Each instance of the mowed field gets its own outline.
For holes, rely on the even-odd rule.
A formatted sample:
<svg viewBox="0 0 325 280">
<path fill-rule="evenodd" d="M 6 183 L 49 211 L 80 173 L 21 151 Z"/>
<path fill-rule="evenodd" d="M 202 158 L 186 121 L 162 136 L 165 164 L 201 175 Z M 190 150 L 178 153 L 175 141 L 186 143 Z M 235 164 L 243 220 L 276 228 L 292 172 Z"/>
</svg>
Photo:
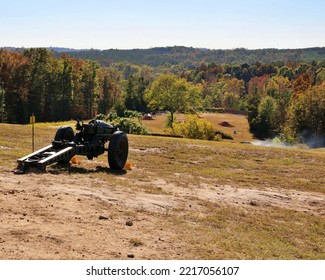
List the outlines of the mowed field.
<svg viewBox="0 0 325 280">
<path fill-rule="evenodd" d="M 223 114 L 219 116 L 210 116 L 216 125 L 226 121 L 232 125 L 231 130 L 220 129 L 230 134 L 236 130 L 233 141 L 206 141 L 147 136 L 129 135 L 129 160 L 134 169 L 117 172 L 108 168 L 106 153 L 91 161 L 78 155 L 78 163 L 62 166 L 54 164 L 44 172 L 33 170 L 23 175 L 13 175 L 17 159 L 31 152 L 31 126 L 0 124 L 0 259 L 301 259 L 325 259 L 325 175 L 324 166 L 325 154 L 323 150 L 308 150 L 288 148 L 262 147 L 238 143 L 252 140 L 245 128 L 245 116 L 228 116 Z M 50 124 L 36 124 L 36 149 L 50 144 L 60 124 Z M 151 121 L 151 130 L 156 126 L 157 132 L 161 132 L 159 122 Z M 240 127 L 231 117 L 240 119 L 244 124 Z"/>
<path fill-rule="evenodd" d="M 197 115 L 198 117 L 203 118 L 207 120 L 212 124 L 215 129 L 233 137 L 233 141 L 238 142 L 246 142 L 253 141 L 252 135 L 249 131 L 249 127 L 246 116 L 242 114 L 221 113 L 217 114 L 213 113 L 202 113 Z M 142 120 L 143 125 L 147 127 L 153 133 L 163 133 L 167 131 L 165 131 L 166 115 L 160 115 L 154 116 L 154 120 Z M 176 114 L 176 123 L 186 121 L 186 115 L 182 114 Z"/>
</svg>

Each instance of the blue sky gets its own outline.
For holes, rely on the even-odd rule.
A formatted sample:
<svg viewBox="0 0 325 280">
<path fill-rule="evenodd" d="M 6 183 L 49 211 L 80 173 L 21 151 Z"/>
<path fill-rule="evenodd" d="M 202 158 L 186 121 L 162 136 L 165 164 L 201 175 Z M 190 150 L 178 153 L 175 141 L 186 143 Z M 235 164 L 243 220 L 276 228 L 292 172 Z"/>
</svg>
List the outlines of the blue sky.
<svg viewBox="0 0 325 280">
<path fill-rule="evenodd" d="M 269 48 L 301 48 L 318 46 L 325 47 L 325 0 L 319 0 L 258 0 L 213 0 L 166 0 L 162 1 L 148 0 L 52 0 L 12 0 L 8 1 L 0 0 L 0 46 L 29 47 L 43 47 L 54 46 L 58 47 L 108 49 L 113 48 L 125 49 L 159 47 L 180 45 L 184 46 L 217 49 L 230 49 L 242 47 L 250 49 Z"/>
</svg>

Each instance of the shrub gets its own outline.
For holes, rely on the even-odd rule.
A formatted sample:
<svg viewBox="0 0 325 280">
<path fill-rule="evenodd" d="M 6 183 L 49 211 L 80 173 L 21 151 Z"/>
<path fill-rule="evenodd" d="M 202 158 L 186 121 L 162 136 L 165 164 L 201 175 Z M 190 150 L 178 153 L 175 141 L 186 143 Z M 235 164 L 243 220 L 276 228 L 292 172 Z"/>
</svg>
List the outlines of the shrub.
<svg viewBox="0 0 325 280">
<path fill-rule="evenodd" d="M 107 115 L 106 116 L 101 114 L 96 117 L 96 119 L 100 119 L 106 121 L 115 125 L 121 130 L 127 133 L 132 134 L 144 135 L 148 134 L 148 132 L 146 128 L 140 123 L 138 119 L 140 115 L 139 113 L 131 111 L 125 111 L 124 114 L 127 117 L 120 117 L 114 112 Z"/>
<path fill-rule="evenodd" d="M 189 115 L 187 118 L 186 122 L 178 123 L 179 124 L 174 124 L 173 129 L 173 133 L 175 134 L 184 136 L 186 138 L 196 139 L 209 140 L 214 140 L 215 134 L 212 124 L 208 121 L 204 119 L 201 119 L 194 115 Z"/>
<path fill-rule="evenodd" d="M 221 139 L 219 138 L 224 139 L 233 140 L 233 137 L 230 135 L 219 130 L 216 130 L 215 133 L 216 136 L 218 141 Z"/>
<path fill-rule="evenodd" d="M 117 126 L 118 126 L 120 130 L 124 131 L 130 134 L 134 134 L 143 135 L 148 134 L 148 132 L 145 127 L 144 127 L 139 123 L 136 121 L 132 119 L 126 118 L 119 118 L 113 121 L 113 123 Z"/>
</svg>

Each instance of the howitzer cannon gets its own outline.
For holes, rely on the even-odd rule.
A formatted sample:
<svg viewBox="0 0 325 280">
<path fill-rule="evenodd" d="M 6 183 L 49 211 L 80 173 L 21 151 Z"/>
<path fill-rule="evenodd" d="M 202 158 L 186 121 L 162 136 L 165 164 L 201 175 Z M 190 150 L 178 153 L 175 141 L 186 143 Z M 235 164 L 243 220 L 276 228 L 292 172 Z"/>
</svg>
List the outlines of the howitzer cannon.
<svg viewBox="0 0 325 280">
<path fill-rule="evenodd" d="M 128 155 L 128 139 L 126 134 L 115 126 L 99 120 L 91 120 L 87 125 L 78 120 L 76 126 L 77 133 L 69 126 L 60 127 L 57 132 L 51 145 L 49 145 L 37 151 L 17 160 L 18 166 L 14 173 L 18 174 L 22 174 L 30 167 L 35 167 L 41 170 L 45 170 L 47 165 L 55 163 L 68 163 L 73 156 L 78 155 L 84 155 L 90 160 L 108 151 L 108 162 L 111 169 L 120 170 L 124 168 Z M 109 141 L 108 148 L 104 145 Z"/>
</svg>

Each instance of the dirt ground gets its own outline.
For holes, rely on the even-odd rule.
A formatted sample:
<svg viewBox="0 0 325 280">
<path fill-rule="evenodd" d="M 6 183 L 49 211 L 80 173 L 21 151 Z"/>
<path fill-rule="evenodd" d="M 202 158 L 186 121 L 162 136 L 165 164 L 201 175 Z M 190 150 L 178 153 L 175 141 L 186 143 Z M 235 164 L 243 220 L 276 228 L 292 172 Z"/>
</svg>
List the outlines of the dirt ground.
<svg viewBox="0 0 325 280">
<path fill-rule="evenodd" d="M 268 188 L 261 190 L 225 185 L 202 183 L 198 186 L 191 184 L 191 176 L 187 178 L 188 184 L 168 182 L 161 178 L 147 176 L 146 180 L 130 180 L 122 174 L 111 174 L 108 168 L 100 168 L 93 162 L 84 161 L 73 173 L 49 167 L 46 172 L 32 171 L 23 175 L 14 175 L 11 169 L 0 168 L 0 223 L 0 259 L 193 259 L 196 251 L 188 251 L 188 241 L 184 236 L 183 228 L 176 228 L 172 213 L 176 213 L 175 219 L 185 215 L 207 211 L 204 207 L 205 203 L 216 203 L 220 205 L 240 207 L 244 209 L 259 208 L 260 210 L 272 206 L 320 216 L 325 216 L 325 200 L 322 194 Z M 141 169 L 135 168 L 130 173 L 141 177 Z M 150 186 L 150 192 L 143 191 Z M 107 176 L 97 176 L 107 172 Z"/>
</svg>

